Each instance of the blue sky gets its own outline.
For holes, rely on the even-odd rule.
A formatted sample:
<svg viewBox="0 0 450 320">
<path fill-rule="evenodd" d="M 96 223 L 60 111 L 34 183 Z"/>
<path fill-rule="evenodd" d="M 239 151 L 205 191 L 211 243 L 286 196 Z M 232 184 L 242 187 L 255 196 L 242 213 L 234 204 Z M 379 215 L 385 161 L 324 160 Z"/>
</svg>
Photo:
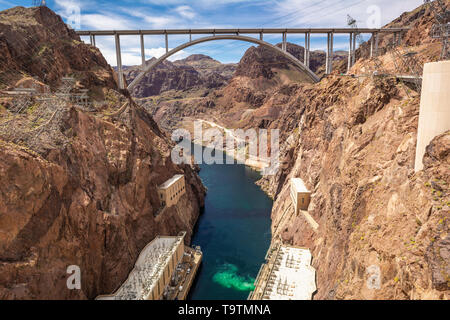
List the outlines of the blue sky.
<svg viewBox="0 0 450 320">
<path fill-rule="evenodd" d="M 263 0 L 259 1 L 245 0 L 133 0 L 112 1 L 96 0 L 47 0 L 47 5 L 61 16 L 67 23 L 76 22 L 80 30 L 147 29 L 212 28 L 326 27 L 345 27 L 347 14 L 353 15 L 360 27 L 379 27 L 391 21 L 405 11 L 409 11 L 422 4 L 423 0 Z M 173 56 L 172 60 L 183 58 L 191 54 L 200 53 L 208 55 L 222 62 L 238 62 L 244 53 L 252 44 L 238 41 L 217 41 L 200 44 L 189 48 Z M 121 38 L 123 64 L 128 65 L 141 64 L 139 36 L 127 36 Z M 146 58 L 157 57 L 165 53 L 163 36 L 145 36 Z M 112 37 L 97 37 L 96 43 L 110 64 L 116 66 L 114 43 Z M 311 35 L 311 46 L 312 50 L 324 50 L 326 43 L 326 35 Z M 32 0 L 20 1 L 0 0 L 0 11 L 17 5 L 28 6 L 32 5 Z M 335 41 L 335 50 L 348 50 L 348 36 L 336 36 Z M 188 36 L 169 36 L 169 47 L 174 48 L 188 40 Z M 264 40 L 274 44 L 281 42 L 281 35 L 265 35 Z M 298 37 L 288 35 L 288 42 L 304 45 L 304 36 L 300 35 Z M 87 43 L 90 39 L 83 38 Z"/>
</svg>

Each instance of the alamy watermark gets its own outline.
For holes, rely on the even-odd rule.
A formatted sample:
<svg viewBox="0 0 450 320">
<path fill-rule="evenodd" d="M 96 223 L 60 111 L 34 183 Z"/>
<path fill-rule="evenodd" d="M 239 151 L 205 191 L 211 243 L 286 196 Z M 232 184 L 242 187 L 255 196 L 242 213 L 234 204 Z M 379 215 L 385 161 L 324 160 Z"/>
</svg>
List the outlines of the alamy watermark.
<svg viewBox="0 0 450 320">
<path fill-rule="evenodd" d="M 203 125 L 204 121 L 194 121 L 194 137 L 187 129 L 177 129 L 172 134 L 172 138 L 177 144 L 172 150 L 171 155 L 172 161 L 176 164 L 217 164 L 234 164 L 235 160 L 239 163 L 260 168 L 263 175 L 272 175 L 276 174 L 279 168 L 279 129 L 274 129 L 270 130 L 264 129 L 230 129 L 214 127 L 203 130 Z M 225 152 L 229 157 L 224 157 Z"/>
<path fill-rule="evenodd" d="M 375 290 L 379 290 L 381 287 L 381 271 L 379 266 L 375 265 L 371 265 L 366 269 L 366 273 L 368 276 L 366 283 L 367 288 L 370 289 Z"/>
<path fill-rule="evenodd" d="M 68 266 L 66 271 L 70 276 L 67 278 L 66 285 L 69 290 L 80 290 L 81 288 L 81 271 L 79 266 L 75 265 L 72 265 Z"/>
<path fill-rule="evenodd" d="M 66 24 L 70 26 L 72 29 L 77 30 L 81 29 L 81 9 L 79 5 L 75 3 L 69 3 L 65 6 L 64 11 L 64 15 L 66 19 Z"/>
<path fill-rule="evenodd" d="M 379 6 L 375 5 L 371 5 L 367 8 L 366 13 L 370 15 L 369 16 L 366 22 L 367 28 L 372 28 L 376 29 L 381 28 L 381 9 Z"/>
</svg>

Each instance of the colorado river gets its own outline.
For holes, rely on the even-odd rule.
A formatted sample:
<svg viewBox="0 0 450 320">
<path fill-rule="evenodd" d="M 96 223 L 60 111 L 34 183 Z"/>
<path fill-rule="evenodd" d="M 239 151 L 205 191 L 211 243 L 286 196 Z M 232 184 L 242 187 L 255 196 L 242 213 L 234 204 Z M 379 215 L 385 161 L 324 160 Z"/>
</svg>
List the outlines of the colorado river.
<svg viewBox="0 0 450 320">
<path fill-rule="evenodd" d="M 200 245 L 203 252 L 203 261 L 196 280 L 191 289 L 188 299 L 246 299 L 253 286 L 254 280 L 262 263 L 271 240 L 270 229 L 270 215 L 273 202 L 255 183 L 260 177 L 259 173 L 243 165 L 220 165 L 216 164 L 208 165 L 203 164 L 199 175 L 208 190 L 206 198 L 204 211 L 200 217 L 192 241 L 192 245 Z"/>
</svg>

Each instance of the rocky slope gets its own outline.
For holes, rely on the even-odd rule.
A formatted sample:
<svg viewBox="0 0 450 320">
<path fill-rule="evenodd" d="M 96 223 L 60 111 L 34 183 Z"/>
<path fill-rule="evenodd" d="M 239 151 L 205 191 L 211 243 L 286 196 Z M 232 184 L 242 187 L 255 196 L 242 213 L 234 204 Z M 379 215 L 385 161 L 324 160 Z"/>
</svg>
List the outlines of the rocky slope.
<svg viewBox="0 0 450 320">
<path fill-rule="evenodd" d="M 17 7 L 0 12 L 0 89 L 4 89 L 19 80 L 25 75 L 31 75 L 52 86 L 53 88 L 60 84 L 60 75 L 76 76 L 81 84 L 93 90 L 97 87 L 107 87 L 112 88 L 116 86 L 111 68 L 97 49 L 83 44 L 73 30 L 67 27 L 59 16 L 55 15 L 51 10 L 45 7 L 38 9 L 26 9 L 22 7 Z"/>
<path fill-rule="evenodd" d="M 134 97 L 141 98 L 159 95 L 168 91 L 172 91 L 207 90 L 217 88 L 224 86 L 231 77 L 235 69 L 235 64 L 223 64 L 205 55 L 192 55 L 184 59 L 173 62 L 166 60 L 161 64 L 152 72 L 146 75 L 140 83 L 135 87 L 131 93 Z M 126 67 L 124 75 L 129 84 L 140 72 L 142 66 Z M 157 59 L 153 58 L 146 62 L 147 65 Z"/>
<path fill-rule="evenodd" d="M 239 63 L 235 76 L 246 76 L 252 78 L 264 77 L 270 79 L 273 77 L 275 70 L 286 69 L 290 69 L 291 64 L 288 59 L 270 49 L 263 46 L 257 46 L 248 49 Z M 325 52 L 318 50 L 310 52 L 310 69 L 320 77 L 324 75 L 326 56 Z M 304 47 L 288 42 L 286 48 L 288 52 L 302 62 L 304 62 Z M 347 52 L 335 52 L 333 59 L 334 62 L 344 60 L 346 60 Z M 282 47 L 281 43 L 276 45 L 280 48 Z"/>
<path fill-rule="evenodd" d="M 281 238 L 284 242 L 310 248 L 313 255 L 313 264 L 317 271 L 317 292 L 314 299 L 449 299 L 449 230 L 450 198 L 448 185 L 450 174 L 450 131 L 439 136 L 431 142 L 423 159 L 424 170 L 414 173 L 414 165 L 419 103 L 419 95 L 393 79 L 367 78 L 355 79 L 334 75 L 323 79 L 320 84 L 294 86 L 289 97 L 280 91 L 272 95 L 273 100 L 285 98 L 284 107 L 276 119 L 267 123 L 264 127 L 281 129 L 282 152 L 281 169 L 275 176 L 265 177 L 258 184 L 276 199 L 272 213 L 274 239 Z M 309 212 L 319 225 L 318 231 L 314 231 L 303 216 L 283 215 L 290 205 L 289 180 L 293 177 L 301 177 L 313 194 Z M 435 61 L 440 49 L 431 39 L 423 39 L 423 44 L 417 43 L 407 50 L 415 50 L 420 61 Z M 430 19 L 427 9 L 422 7 L 401 17 L 402 21 L 411 22 L 420 34 L 428 34 L 421 27 L 428 28 Z M 381 287 L 375 290 L 367 284 L 374 268 L 380 271 Z M 351 72 L 360 73 L 371 63 L 362 57 Z M 387 53 L 379 58 L 388 70 L 392 62 L 391 53 Z"/>
<path fill-rule="evenodd" d="M 112 70 L 96 48 L 81 43 L 78 37 L 63 24 L 61 19 L 45 7 L 26 9 L 19 7 L 0 13 L 1 34 L 0 47 L 7 53 L 8 65 L 2 64 L 5 87 L 14 87 L 16 79 L 23 75 L 40 78 L 46 85 L 57 86 L 67 73 L 75 78 L 78 85 L 88 89 L 94 108 L 82 108 L 50 93 L 45 96 L 47 100 L 39 100 L 39 96 L 31 98 L 20 112 L 14 108 L 16 101 L 9 99 L 0 110 L 0 299 L 91 299 L 100 294 L 113 292 L 126 278 L 142 248 L 158 234 L 175 235 L 185 229 L 189 240 L 203 202 L 205 189 L 192 167 L 172 164 L 170 156 L 171 144 L 147 112 L 117 91 Z M 161 212 L 157 191 L 157 186 L 178 172 L 186 175 L 186 193 L 177 205 Z M 35 58 L 33 52 L 25 56 L 15 46 L 27 41 L 51 48 L 52 64 L 45 64 L 46 58 Z M 81 268 L 81 290 L 67 290 L 67 268 L 72 264 Z M 128 107 L 120 108 L 124 101 L 129 101 Z M 60 32 L 57 37 L 53 38 L 53 32 Z M 9 38 L 8 34 L 15 34 L 14 39 Z M 70 47 L 73 52 L 65 54 Z M 50 115 L 47 109 L 55 110 Z"/>
<path fill-rule="evenodd" d="M 410 12 L 406 12 L 396 19 L 384 26 L 385 28 L 400 27 L 407 27 L 411 28 L 402 36 L 402 46 L 399 50 L 400 54 L 413 53 L 418 65 L 422 65 L 426 62 L 435 61 L 439 58 L 442 47 L 438 39 L 433 39 L 429 36 L 433 26 L 436 22 L 433 11 L 428 5 L 423 5 Z M 392 54 L 388 52 L 389 46 L 393 41 L 393 34 L 380 34 L 379 39 L 380 60 L 383 66 L 383 70 L 378 70 L 378 72 L 396 73 L 409 73 L 412 71 L 396 66 L 393 62 Z M 357 65 L 352 69 L 355 74 L 365 74 L 370 73 L 377 69 L 375 66 L 374 59 L 369 59 L 370 53 L 370 40 L 356 50 Z M 334 68 L 336 73 L 346 72 L 347 66 L 345 61 L 335 63 Z M 448 9 L 450 6 L 450 0 L 444 0 Z"/>
<path fill-rule="evenodd" d="M 450 172 L 450 133 L 437 137 L 428 148 L 424 161 L 426 169 L 416 174 L 413 169 L 419 104 L 418 98 L 409 98 L 400 86 L 389 80 L 380 84 L 368 79 L 363 82 L 354 79 L 328 78 L 316 86 L 299 88 L 292 97 L 283 116 L 269 126 L 291 128 L 290 132 L 284 129 L 282 167 L 278 174 L 259 183 L 276 198 L 272 214 L 274 238 L 281 237 L 284 242 L 310 248 L 313 255 L 313 264 L 317 271 L 317 293 L 314 299 L 403 299 L 448 298 L 448 244 L 448 219 L 450 207 L 448 184 Z M 301 177 L 313 193 L 309 212 L 320 226 L 316 233 L 302 216 L 287 216 L 279 223 L 284 211 L 290 205 L 289 180 L 293 177 Z M 379 267 L 382 275 L 380 290 L 367 288 L 368 268 L 373 265 Z"/>
<path fill-rule="evenodd" d="M 211 57 L 201 54 L 193 54 L 184 59 L 174 61 L 173 64 L 177 66 L 185 66 L 185 65 L 193 67 L 196 71 L 206 78 L 211 75 L 217 74 L 224 78 L 225 80 L 229 80 L 233 75 L 236 68 L 236 64 L 232 63 L 227 64 L 223 64 L 220 62 L 211 58 Z"/>
</svg>

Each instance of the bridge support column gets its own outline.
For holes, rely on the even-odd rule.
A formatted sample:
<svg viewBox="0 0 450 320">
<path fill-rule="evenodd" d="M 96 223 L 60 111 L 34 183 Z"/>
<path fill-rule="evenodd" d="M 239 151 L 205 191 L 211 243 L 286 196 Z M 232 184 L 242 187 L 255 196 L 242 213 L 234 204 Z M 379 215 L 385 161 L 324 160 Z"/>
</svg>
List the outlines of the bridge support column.
<svg viewBox="0 0 450 320">
<path fill-rule="evenodd" d="M 374 44 L 375 38 L 375 34 L 372 34 L 370 44 L 370 58 L 373 58 L 374 50 Z"/>
<path fill-rule="evenodd" d="M 396 40 L 397 36 L 397 34 L 395 31 L 393 34 L 393 43 L 392 43 L 394 47 L 397 45 L 397 38 Z"/>
<path fill-rule="evenodd" d="M 330 33 L 327 33 L 327 41 L 326 58 L 326 63 L 325 74 L 328 74 L 329 66 L 329 54 L 330 38 Z"/>
<path fill-rule="evenodd" d="M 166 53 L 170 52 L 169 51 L 168 39 L 168 35 L 169 34 L 165 33 L 165 39 Z"/>
<path fill-rule="evenodd" d="M 349 36 L 349 43 L 348 60 L 347 73 L 349 73 L 352 66 L 352 52 L 353 52 L 352 48 L 353 44 L 353 33 L 350 33 Z"/>
<path fill-rule="evenodd" d="M 145 66 L 145 50 L 144 39 L 144 35 L 142 34 L 140 34 L 141 53 L 142 65 L 143 66 Z"/>
<path fill-rule="evenodd" d="M 118 75 L 119 89 L 125 89 L 123 75 L 122 63 L 121 54 L 120 42 L 120 38 L 119 34 L 115 34 L 115 38 L 116 54 L 117 61 Z"/>
<path fill-rule="evenodd" d="M 189 33 L 189 42 L 192 42 L 192 33 Z"/>
<path fill-rule="evenodd" d="M 282 42 L 282 50 L 286 52 L 287 50 L 287 36 L 286 32 L 284 32 L 282 38 L 283 39 Z"/>
<path fill-rule="evenodd" d="M 334 33 L 332 32 L 329 33 L 330 38 L 330 42 L 328 46 L 329 47 L 328 62 L 328 73 L 329 75 L 332 71 L 333 73 L 333 65 L 334 49 Z"/>
<path fill-rule="evenodd" d="M 374 49 L 375 51 L 374 54 L 376 58 L 378 55 L 379 39 L 379 34 L 378 31 L 375 35 L 375 49 Z"/>
<path fill-rule="evenodd" d="M 325 73 L 329 75 L 332 71 L 332 66 L 333 52 L 333 48 L 334 34 L 331 32 L 330 31 L 327 35 L 327 42 L 326 61 L 326 69 Z"/>
<path fill-rule="evenodd" d="M 357 35 L 355 32 L 353 35 L 352 55 L 352 67 L 355 64 L 356 60 L 356 41 Z"/>
<path fill-rule="evenodd" d="M 260 40 L 263 41 L 263 34 L 261 31 L 260 36 Z"/>
<path fill-rule="evenodd" d="M 310 33 L 305 33 L 305 49 L 304 51 L 305 55 L 304 59 L 304 63 L 309 69 L 310 61 Z"/>
</svg>

